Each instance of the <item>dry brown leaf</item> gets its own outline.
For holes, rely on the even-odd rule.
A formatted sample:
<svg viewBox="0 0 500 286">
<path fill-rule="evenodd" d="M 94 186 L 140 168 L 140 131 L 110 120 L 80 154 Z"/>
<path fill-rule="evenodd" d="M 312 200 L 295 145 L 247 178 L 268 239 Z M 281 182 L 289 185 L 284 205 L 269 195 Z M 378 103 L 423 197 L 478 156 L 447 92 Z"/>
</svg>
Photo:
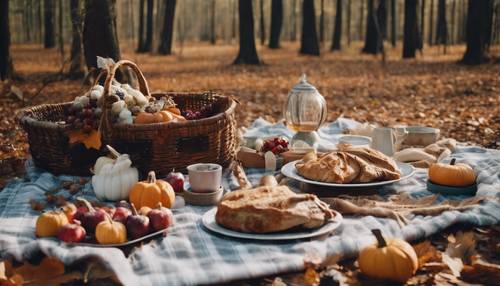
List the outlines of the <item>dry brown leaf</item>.
<svg viewBox="0 0 500 286">
<path fill-rule="evenodd" d="M 413 247 L 417 255 L 419 264 L 419 268 L 423 266 L 425 264 L 429 262 L 437 262 L 441 261 L 441 253 L 432 245 L 430 240 L 427 240 L 415 245 L 413 245 Z"/>
<path fill-rule="evenodd" d="M 316 270 L 316 269 L 312 267 L 308 267 L 305 272 L 304 275 L 304 280 L 307 285 L 316 285 L 320 280 L 320 275 Z"/>
<path fill-rule="evenodd" d="M 69 144 L 83 143 L 87 149 L 93 148 L 94 149 L 99 150 L 102 144 L 101 139 L 101 135 L 100 131 L 93 130 L 89 133 L 86 133 L 82 131 L 70 131 L 68 135 L 69 137 Z"/>
<path fill-rule="evenodd" d="M 64 264 L 56 258 L 50 257 L 44 257 L 39 265 L 33 265 L 27 262 L 26 262 L 21 266 L 14 269 L 14 272 L 22 277 L 25 281 L 29 282 L 44 281 L 51 279 L 64 274 L 65 270 Z"/>
<path fill-rule="evenodd" d="M 455 235 L 451 234 L 448 238 L 448 245 L 445 251 L 450 257 L 457 258 L 461 259 L 465 264 L 471 264 L 471 257 L 476 254 L 476 241 L 474 233 L 471 231 L 467 232 L 463 232 L 459 231 Z"/>
</svg>

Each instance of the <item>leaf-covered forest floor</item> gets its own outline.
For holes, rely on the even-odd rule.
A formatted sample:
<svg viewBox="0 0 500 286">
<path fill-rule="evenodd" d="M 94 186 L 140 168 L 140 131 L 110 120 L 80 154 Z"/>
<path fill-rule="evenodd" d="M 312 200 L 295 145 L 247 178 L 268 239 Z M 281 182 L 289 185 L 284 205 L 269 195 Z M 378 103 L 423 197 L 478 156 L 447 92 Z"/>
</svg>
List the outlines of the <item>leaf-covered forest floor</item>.
<svg viewBox="0 0 500 286">
<path fill-rule="evenodd" d="M 286 43 L 278 51 L 259 46 L 259 54 L 264 62 L 263 66 L 231 66 L 237 52 L 237 45 L 186 44 L 181 53 L 178 48 L 173 56 L 133 53 L 133 47 L 122 43 L 122 57 L 137 62 L 142 69 L 152 90 L 194 91 L 215 90 L 234 95 L 241 102 L 238 112 L 239 124 L 247 126 L 258 116 L 271 120 L 279 120 L 287 93 L 303 72 L 327 99 L 330 121 L 340 116 L 387 125 L 400 124 L 420 124 L 440 128 L 443 135 L 490 148 L 500 149 L 500 64 L 489 64 L 473 67 L 456 64 L 464 52 L 464 46 L 449 46 L 446 56 L 439 47 L 425 47 L 423 55 L 418 55 L 417 60 L 401 60 L 401 47 L 388 48 L 387 63 L 383 65 L 380 57 L 359 54 L 361 43 L 354 43 L 349 50 L 338 53 L 324 52 L 321 57 L 298 56 L 298 43 Z M 43 85 L 61 69 L 61 58 L 57 49 L 45 50 L 40 45 L 13 45 L 12 50 L 15 70 L 20 78 L 0 86 L 0 161 L 7 162 L 0 167 L 0 174 L 4 175 L 9 167 L 18 172 L 23 166 L 14 163 L 10 166 L 9 160 L 26 157 L 28 147 L 25 134 L 15 121 L 15 114 L 20 108 L 43 103 L 54 103 L 72 100 L 89 88 L 79 80 L 63 80 Z M 408 285 L 454 285 L 466 282 L 488 284 L 497 279 L 500 272 L 498 264 L 499 242 L 498 227 L 483 229 L 457 226 L 415 246 L 423 268 L 409 281 Z M 310 260 L 307 272 L 254 281 L 230 284 L 237 285 L 279 284 L 284 281 L 289 285 L 316 285 L 321 279 L 322 285 L 332 285 L 329 276 L 333 276 L 351 285 L 386 285 L 385 281 L 377 282 L 360 274 L 353 260 L 339 263 L 333 258 L 328 264 L 316 265 Z M 449 243 L 462 242 L 466 249 L 453 255 L 465 264 L 461 278 L 456 277 L 442 258 Z M 491 48 L 492 54 L 500 55 L 500 46 Z M 462 236 L 457 230 L 465 230 L 468 235 Z"/>
</svg>

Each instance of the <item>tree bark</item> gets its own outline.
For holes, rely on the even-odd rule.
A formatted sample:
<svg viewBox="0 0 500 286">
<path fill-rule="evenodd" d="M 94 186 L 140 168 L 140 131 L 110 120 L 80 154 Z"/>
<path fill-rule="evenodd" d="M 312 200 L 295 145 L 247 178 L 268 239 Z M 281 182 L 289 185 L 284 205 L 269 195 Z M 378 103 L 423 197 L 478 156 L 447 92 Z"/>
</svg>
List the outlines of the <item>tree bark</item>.
<svg viewBox="0 0 500 286">
<path fill-rule="evenodd" d="M 466 33 L 466 39 L 467 47 L 463 57 L 461 63 L 473 65 L 481 64 L 488 61 L 487 50 L 491 40 L 491 33 L 493 9 L 493 0 L 483 0 L 479 1 L 475 0 L 468 0 L 468 7 Z"/>
<path fill-rule="evenodd" d="M 335 23 L 333 38 L 331 49 L 333 51 L 337 50 L 341 50 L 341 43 L 342 23 L 342 0 L 337 0 L 336 12 Z"/>
<path fill-rule="evenodd" d="M 391 43 L 393 47 L 396 47 L 397 37 L 397 27 L 396 14 L 397 16 L 396 9 L 396 0 L 391 0 Z"/>
<path fill-rule="evenodd" d="M 320 42 L 323 43 L 324 41 L 324 5 L 324 0 L 321 0 L 320 5 L 320 15 L 319 28 L 319 32 Z"/>
<path fill-rule="evenodd" d="M 237 57 L 234 62 L 234 64 L 250 64 L 259 65 L 260 61 L 256 50 L 254 32 L 254 25 L 253 12 L 252 1 L 243 0 L 239 0 L 238 11 L 239 9 L 239 52 Z"/>
<path fill-rule="evenodd" d="M 259 15 L 260 16 L 259 21 L 259 28 L 260 40 L 260 44 L 263 45 L 265 44 L 265 37 L 266 39 L 265 30 L 264 9 L 264 0 L 260 0 L 259 5 L 260 10 Z"/>
<path fill-rule="evenodd" d="M 403 58 L 414 58 L 416 51 L 418 43 L 418 35 L 417 12 L 417 0 L 405 0 L 404 4 L 405 8 L 404 29 L 403 55 Z"/>
<path fill-rule="evenodd" d="M 213 45 L 217 44 L 216 43 L 216 27 L 215 23 L 216 11 L 216 0 L 212 0 L 211 4 L 211 8 L 210 35 L 210 43 Z"/>
<path fill-rule="evenodd" d="M 44 0 L 44 32 L 45 30 L 44 39 L 44 47 L 47 48 L 52 48 L 55 46 L 55 42 L 54 19 L 54 4 L 53 0 Z"/>
<path fill-rule="evenodd" d="M 456 16 L 456 1 L 454 0 L 452 0 L 452 5 L 451 20 L 450 29 L 451 27 L 450 34 L 450 42 L 451 44 L 455 44 L 456 42 L 456 22 L 455 24 Z"/>
<path fill-rule="evenodd" d="M 364 0 L 360 0 L 360 11 L 359 15 L 360 15 L 358 35 L 359 36 L 358 38 L 360 41 L 363 37 L 364 21 L 364 6 L 365 2 Z"/>
<path fill-rule="evenodd" d="M 352 2 L 351 0 L 347 0 L 347 36 L 347 43 L 349 47 L 351 43 L 351 11 L 352 13 L 351 6 Z"/>
<path fill-rule="evenodd" d="M 434 44 L 434 37 L 433 33 L 434 25 L 434 7 L 435 5 L 434 0 L 431 0 L 430 5 L 429 25 L 428 43 L 430 46 Z"/>
<path fill-rule="evenodd" d="M 93 68 L 97 68 L 97 56 L 108 57 L 118 61 L 121 57 L 115 28 L 116 26 L 115 0 L 85 0 L 85 13 L 83 33 L 83 45 L 86 64 L 89 70 Z"/>
<path fill-rule="evenodd" d="M 386 0 L 379 0 L 379 4 L 377 10 L 377 16 L 378 24 L 380 31 L 380 33 L 383 40 L 387 37 L 387 7 Z"/>
<path fill-rule="evenodd" d="M 164 19 L 160 43 L 158 50 L 159 54 L 168 55 L 172 54 L 172 46 L 174 26 L 176 0 L 165 0 L 165 7 L 163 21 Z"/>
<path fill-rule="evenodd" d="M 446 0 L 439 0 L 438 5 L 438 18 L 437 22 L 436 39 L 436 43 L 439 44 L 447 45 L 448 31 L 447 31 L 446 10 Z M 482 1 L 484 0 L 479 0 Z"/>
<path fill-rule="evenodd" d="M 296 28 L 297 24 L 296 23 L 296 0 L 292 0 L 292 3 L 291 12 L 292 10 L 290 22 L 291 24 L 290 35 L 290 40 L 293 42 L 297 41 L 296 40 L 296 33 L 297 35 Z"/>
<path fill-rule="evenodd" d="M 144 48 L 144 8 L 145 0 L 140 0 L 139 5 L 139 16 L 138 35 L 138 46 L 136 51 L 139 52 L 141 52 Z"/>
<path fill-rule="evenodd" d="M 419 49 L 422 50 L 423 48 L 424 40 L 425 22 L 425 8 L 426 0 L 421 0 L 420 13 L 420 32 Z"/>
<path fill-rule="evenodd" d="M 80 0 L 70 0 L 70 10 L 72 26 L 72 33 L 71 56 L 71 61 L 69 71 L 69 76 L 72 78 L 79 78 L 83 76 L 85 72 L 83 63 L 82 42 L 82 24 L 81 11 Z"/>
<path fill-rule="evenodd" d="M 303 7 L 302 11 L 303 15 L 302 20 L 302 27 L 301 44 L 300 53 L 302 54 L 319 56 L 320 54 L 317 32 L 316 31 L 316 22 L 315 15 L 314 0 L 303 0 Z"/>
<path fill-rule="evenodd" d="M 144 53 L 146 52 L 150 52 L 152 51 L 153 31 L 153 9 L 154 5 L 153 0 L 147 0 L 147 5 L 146 26 L 146 37 L 144 40 L 142 47 L 138 52 Z"/>
<path fill-rule="evenodd" d="M 373 54 L 377 54 L 381 51 L 382 41 L 382 36 L 380 32 L 380 27 L 378 23 L 378 19 L 377 15 L 379 10 L 374 8 L 374 0 L 368 0 L 367 5 L 368 3 L 368 10 L 366 28 L 365 42 L 364 46 L 362 50 L 363 53 Z"/>
<path fill-rule="evenodd" d="M 0 1 L 0 79 L 3 80 L 10 78 L 13 72 L 12 64 L 12 60 L 10 54 L 10 40 L 9 17 L 9 1 Z"/>
<path fill-rule="evenodd" d="M 280 36 L 282 27 L 283 19 L 283 1 L 281 0 L 272 0 L 271 15 L 271 22 L 270 33 L 269 48 L 276 49 L 280 47 Z"/>
<path fill-rule="evenodd" d="M 58 39 L 59 49 L 61 57 L 61 66 L 64 66 L 65 51 L 64 50 L 64 36 L 63 17 L 64 12 L 63 9 L 63 0 L 59 0 L 58 3 L 58 8 L 59 12 L 58 19 Z"/>
</svg>

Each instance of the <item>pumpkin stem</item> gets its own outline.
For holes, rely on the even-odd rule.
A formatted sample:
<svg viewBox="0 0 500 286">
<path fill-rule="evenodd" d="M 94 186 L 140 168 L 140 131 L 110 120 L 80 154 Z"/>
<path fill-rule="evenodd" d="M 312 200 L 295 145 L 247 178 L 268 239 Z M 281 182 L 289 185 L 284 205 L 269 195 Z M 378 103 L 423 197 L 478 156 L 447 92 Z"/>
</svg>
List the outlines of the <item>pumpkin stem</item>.
<svg viewBox="0 0 500 286">
<path fill-rule="evenodd" d="M 452 158 L 450 162 L 450 165 L 455 165 L 456 159 L 457 158 Z"/>
<path fill-rule="evenodd" d="M 150 171 L 148 174 L 148 183 L 155 183 L 156 181 L 156 176 L 154 171 Z"/>
<path fill-rule="evenodd" d="M 373 234 L 376 238 L 378 242 L 378 248 L 386 247 L 387 245 L 387 243 L 385 239 L 382 234 L 381 230 L 379 229 L 373 229 L 371 230 Z"/>
<path fill-rule="evenodd" d="M 157 206 L 158 207 L 156 208 L 161 210 L 162 206 L 162 204 L 160 201 Z"/>
<path fill-rule="evenodd" d="M 137 209 L 136 208 L 134 204 L 134 203 L 129 204 L 131 205 L 132 214 L 134 215 L 138 215 Z"/>
<path fill-rule="evenodd" d="M 95 211 L 94 207 L 90 204 L 90 202 L 85 199 L 81 197 L 79 197 L 75 198 L 79 201 L 83 202 L 89 211 L 90 212 L 95 212 Z"/>
<path fill-rule="evenodd" d="M 110 153 L 114 158 L 114 159 L 118 158 L 121 154 L 115 149 L 109 145 L 106 145 L 107 149 L 111 152 Z"/>
</svg>

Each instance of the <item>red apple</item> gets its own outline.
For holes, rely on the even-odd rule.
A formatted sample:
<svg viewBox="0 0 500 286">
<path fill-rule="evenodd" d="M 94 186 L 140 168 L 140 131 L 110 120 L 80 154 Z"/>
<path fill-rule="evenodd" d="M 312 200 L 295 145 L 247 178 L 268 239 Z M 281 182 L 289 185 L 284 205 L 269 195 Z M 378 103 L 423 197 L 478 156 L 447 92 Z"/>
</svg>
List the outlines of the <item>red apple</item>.
<svg viewBox="0 0 500 286">
<path fill-rule="evenodd" d="M 116 221 L 120 222 L 125 225 L 128 217 L 129 216 L 132 214 L 131 212 L 128 208 L 122 207 L 117 207 L 112 217 L 114 221 Z"/>
<path fill-rule="evenodd" d="M 184 191 L 184 183 L 185 179 L 183 174 L 179 172 L 173 172 L 175 171 L 171 172 L 166 176 L 166 180 L 173 188 L 176 193 L 180 193 Z"/>
<path fill-rule="evenodd" d="M 76 198 L 79 200 L 83 202 L 88 210 L 83 216 L 82 220 L 81 221 L 83 226 L 88 233 L 92 233 L 93 234 L 97 225 L 98 224 L 106 219 L 106 215 L 107 215 L 106 211 L 102 209 L 96 209 L 86 200 L 82 198 Z"/>
<path fill-rule="evenodd" d="M 61 228 L 58 233 L 58 237 L 61 241 L 74 243 L 83 241 L 85 239 L 86 233 L 85 229 L 81 226 L 79 221 L 77 220 L 76 219 L 74 224 L 67 224 L 62 227 Z"/>
<path fill-rule="evenodd" d="M 126 224 L 126 228 L 130 238 L 135 239 L 139 238 L 146 235 L 150 232 L 150 221 L 148 217 L 143 215 L 138 214 L 134 204 L 131 204 L 132 208 L 132 215 L 128 216 Z"/>
<path fill-rule="evenodd" d="M 73 220 L 77 220 L 81 222 L 82 221 L 84 216 L 88 211 L 87 207 L 83 206 L 79 207 L 78 207 L 74 215 L 73 216 Z"/>
<path fill-rule="evenodd" d="M 158 207 L 158 208 L 153 209 L 149 212 L 148 216 L 150 220 L 153 230 L 156 231 L 162 230 L 167 228 L 173 224 L 173 215 L 171 210 L 167 208 L 161 206 L 161 202 Z"/>
<path fill-rule="evenodd" d="M 130 203 L 124 200 L 122 200 L 118 202 L 114 205 L 117 207 L 123 207 L 129 209 L 131 208 Z"/>
</svg>

